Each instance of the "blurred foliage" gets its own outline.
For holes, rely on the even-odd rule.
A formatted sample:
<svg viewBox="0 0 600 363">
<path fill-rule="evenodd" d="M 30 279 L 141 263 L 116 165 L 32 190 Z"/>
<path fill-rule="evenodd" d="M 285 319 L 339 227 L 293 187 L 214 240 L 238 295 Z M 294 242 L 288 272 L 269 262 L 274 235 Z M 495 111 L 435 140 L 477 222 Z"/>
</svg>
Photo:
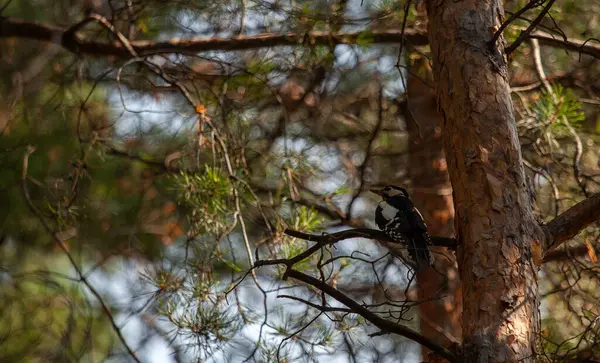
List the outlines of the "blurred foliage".
<svg viewBox="0 0 600 363">
<path fill-rule="evenodd" d="M 559 130 L 562 126 L 564 132 L 564 123 L 561 122 L 562 117 L 566 117 L 570 124 L 574 126 L 580 126 L 585 117 L 581 108 L 581 104 L 571 90 L 565 89 L 559 84 L 552 86 L 552 92 L 547 91 L 543 92 L 541 97 L 537 100 L 533 106 L 534 110 L 538 119 L 542 122 L 556 125 Z"/>
<path fill-rule="evenodd" d="M 367 361 L 389 362 L 414 358 L 415 346 L 394 336 L 381 336 L 359 316 L 338 311 L 326 314 L 282 295 L 339 308 L 339 302 L 292 280 L 281 281 L 286 266 L 248 270 L 256 260 L 294 257 L 314 244 L 284 234 L 285 227 L 318 234 L 352 226 L 372 227 L 373 198 L 361 193 L 370 185 L 391 182 L 407 185 L 408 143 L 402 105 L 405 101 L 404 62 L 427 56 L 428 48 L 405 45 L 399 61 L 397 44 L 375 44 L 374 31 L 400 30 L 406 17 L 406 29 L 426 30 L 423 5 L 416 1 L 405 15 L 406 1 L 228 1 L 100 0 L 93 9 L 131 41 L 154 41 L 201 36 L 233 37 L 271 32 L 358 31 L 357 44 L 313 45 L 309 36 L 297 45 L 234 51 L 158 54 L 132 61 L 70 53 L 57 45 L 21 38 L 0 38 L 0 203 L 0 337 L 0 362 L 131 361 L 100 303 L 82 282 L 84 278 L 99 290 L 124 338 L 142 362 L 171 361 Z M 585 198 L 573 170 L 574 140 L 562 117 L 576 129 L 583 147 L 578 166 L 588 193 L 599 190 L 598 130 L 600 80 L 598 59 L 542 45 L 542 59 L 553 90 L 549 93 L 538 80 L 527 41 L 510 58 L 510 78 L 523 153 L 537 196 L 537 210 L 543 220 Z M 389 319 L 417 328 L 406 269 L 374 241 L 354 240 L 323 248 L 294 266 L 298 270 L 320 278 Z M 572 359 L 573 348 L 598 354 L 598 271 L 585 253 L 544 265 L 544 352 L 550 360 Z M 90 2 L 74 0 L 11 0 L 0 5 L 3 16 L 68 28 L 81 21 Z M 599 33 L 599 6 L 595 1 L 557 1 L 539 29 L 584 40 Z M 116 41 L 116 35 L 97 22 L 89 22 L 78 33 L 93 41 Z M 543 8 L 535 7 L 505 31 L 506 41 L 512 42 Z M 596 249 L 600 247 L 598 227 L 591 227 L 571 244 L 581 246 L 584 237 Z M 25 197 L 21 180 L 28 145 L 37 149 L 28 159 Z M 505 8 L 512 13 L 525 5 L 526 1 L 508 1 Z M 30 210 L 38 209 L 51 234 Z M 67 255 L 54 241 L 52 233 L 62 242 Z"/>
</svg>

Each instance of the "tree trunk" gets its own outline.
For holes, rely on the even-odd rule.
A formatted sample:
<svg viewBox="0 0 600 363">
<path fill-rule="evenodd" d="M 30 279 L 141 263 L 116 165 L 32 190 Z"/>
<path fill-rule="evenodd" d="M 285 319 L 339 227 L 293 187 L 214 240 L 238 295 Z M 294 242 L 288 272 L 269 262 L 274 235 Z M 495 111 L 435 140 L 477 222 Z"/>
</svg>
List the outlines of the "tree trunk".
<svg viewBox="0 0 600 363">
<path fill-rule="evenodd" d="M 443 116 L 442 136 L 451 182 L 453 187 L 456 218 L 455 226 L 459 242 L 458 261 L 463 293 L 463 318 L 462 325 L 464 362 L 501 362 L 532 361 L 539 324 L 537 267 L 532 259 L 532 245 L 544 240 L 542 232 L 532 213 L 530 195 L 524 172 L 507 77 L 507 67 L 504 55 L 504 41 L 502 37 L 492 47 L 487 44 L 502 23 L 505 14 L 500 0 L 457 1 L 427 1 L 429 35 L 439 102 Z"/>
<path fill-rule="evenodd" d="M 450 182 L 441 139 L 441 115 L 438 111 L 432 73 L 428 61 L 424 58 L 413 59 L 407 79 L 408 105 L 405 114 L 409 139 L 409 172 L 412 182 L 411 196 L 426 220 L 430 234 L 435 236 L 454 237 L 453 221 L 454 213 Z M 419 305 L 420 321 L 420 330 L 423 335 L 445 346 L 461 342 L 461 322 L 462 301 L 460 283 L 455 255 L 444 247 L 432 247 L 435 258 L 435 269 L 422 269 L 417 276 L 421 300 L 434 299 Z M 422 359 L 426 362 L 429 350 L 422 348 Z"/>
</svg>

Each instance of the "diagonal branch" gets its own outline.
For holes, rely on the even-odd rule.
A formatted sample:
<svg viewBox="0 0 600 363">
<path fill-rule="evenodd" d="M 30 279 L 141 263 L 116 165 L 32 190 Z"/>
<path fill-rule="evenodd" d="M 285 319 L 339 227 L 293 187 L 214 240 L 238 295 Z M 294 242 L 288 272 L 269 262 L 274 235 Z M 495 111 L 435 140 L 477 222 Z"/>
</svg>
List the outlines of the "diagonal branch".
<svg viewBox="0 0 600 363">
<path fill-rule="evenodd" d="M 312 286 L 332 297 L 349 308 L 355 313 L 361 316 L 386 333 L 393 333 L 410 339 L 420 344 L 448 360 L 451 362 L 458 362 L 458 360 L 452 352 L 440 345 L 417 332 L 405 326 L 383 319 L 340 291 L 318 279 L 293 269 L 288 269 L 287 274 L 288 276 Z"/>
<path fill-rule="evenodd" d="M 519 10 L 511 15 L 508 20 L 505 21 L 496 32 L 488 43 L 488 46 L 491 48 L 495 47 L 497 41 L 507 27 L 518 18 L 527 11 L 531 9 L 540 5 L 541 3 L 534 1 L 530 1 L 529 3 Z"/>
<path fill-rule="evenodd" d="M 332 306 L 319 305 L 303 299 L 290 295 L 278 295 L 277 298 L 284 298 L 301 302 L 302 303 L 314 308 L 322 312 L 335 312 L 350 313 L 354 313 L 353 309 L 348 308 L 330 307 Z"/>
<path fill-rule="evenodd" d="M 550 252 L 564 242 L 570 239 L 579 233 L 582 229 L 595 222 L 600 220 L 600 193 L 598 193 L 578 203 L 561 214 L 548 223 L 543 226 L 546 233 L 547 241 L 545 251 Z"/>
<path fill-rule="evenodd" d="M 530 36 L 531 33 L 537 26 L 545 16 L 552 6 L 555 0 L 549 0 L 544 8 L 536 18 L 521 34 L 510 46 L 505 49 L 505 52 L 509 57 L 513 51 L 516 50 L 521 43 Z"/>
<path fill-rule="evenodd" d="M 360 315 L 377 327 L 384 333 L 391 333 L 400 335 L 412 340 L 424 346 L 443 357 L 451 362 L 458 362 L 456 356 L 449 350 L 409 328 L 385 319 L 379 316 L 340 291 L 321 280 L 293 269 L 293 265 L 305 259 L 326 245 L 331 244 L 344 239 L 356 237 L 390 239 L 381 231 L 365 228 L 360 229 L 353 229 L 330 234 L 314 235 L 288 229 L 284 232 L 291 236 L 305 239 L 316 243 L 305 251 L 291 258 L 276 259 L 268 260 L 257 260 L 253 265 L 252 270 L 261 266 L 278 265 L 286 265 L 286 270 L 282 277 L 285 280 L 290 277 L 310 285 L 329 295 L 346 306 L 349 310 L 343 312 L 352 312 Z M 319 309 L 323 312 L 331 309 L 324 307 L 308 304 Z M 446 240 L 454 240 L 449 238 Z"/>
<path fill-rule="evenodd" d="M 364 159 L 359 168 L 358 176 L 360 183 L 356 191 L 353 195 L 348 205 L 346 216 L 346 220 L 351 220 L 352 210 L 354 204 L 362 192 L 365 182 L 365 174 L 374 150 L 373 151 L 374 144 L 378 136 L 383 124 L 384 107 L 383 102 L 383 86 L 380 80 L 379 82 L 378 113 L 378 117 L 376 125 L 369 138 L 366 148 Z"/>
</svg>

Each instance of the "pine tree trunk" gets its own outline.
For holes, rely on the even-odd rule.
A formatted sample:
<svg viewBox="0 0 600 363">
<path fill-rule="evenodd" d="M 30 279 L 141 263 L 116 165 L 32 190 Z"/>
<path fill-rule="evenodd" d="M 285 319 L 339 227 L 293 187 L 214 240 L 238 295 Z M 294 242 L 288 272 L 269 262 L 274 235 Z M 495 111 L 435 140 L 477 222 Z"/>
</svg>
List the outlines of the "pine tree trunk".
<svg viewBox="0 0 600 363">
<path fill-rule="evenodd" d="M 438 96 L 444 120 L 442 135 L 454 197 L 456 233 L 460 243 L 458 261 L 463 293 L 463 318 L 462 325 L 464 362 L 532 362 L 539 322 L 537 268 L 532 259 L 532 244 L 543 241 L 542 232 L 532 213 L 531 200 L 524 171 L 507 77 L 507 66 L 503 54 L 504 46 L 502 37 L 491 47 L 487 43 L 502 23 L 505 14 L 500 0 L 456 1 L 427 1 L 429 36 Z"/>
<path fill-rule="evenodd" d="M 432 73 L 427 58 L 413 59 L 408 76 L 407 90 L 408 96 L 407 109 L 404 113 L 409 137 L 409 174 L 412 181 L 411 196 L 427 222 L 430 234 L 435 236 L 454 237 L 453 221 L 454 213 L 450 182 L 441 139 L 441 115 L 438 110 Z M 434 247 L 435 269 L 422 269 L 417 276 L 420 300 L 434 299 L 419 305 L 420 321 L 420 331 L 427 337 L 445 346 L 461 342 L 461 321 L 462 301 L 460 284 L 455 255 L 444 247 Z M 422 348 L 423 361 L 427 361 L 428 352 L 427 348 Z"/>
</svg>

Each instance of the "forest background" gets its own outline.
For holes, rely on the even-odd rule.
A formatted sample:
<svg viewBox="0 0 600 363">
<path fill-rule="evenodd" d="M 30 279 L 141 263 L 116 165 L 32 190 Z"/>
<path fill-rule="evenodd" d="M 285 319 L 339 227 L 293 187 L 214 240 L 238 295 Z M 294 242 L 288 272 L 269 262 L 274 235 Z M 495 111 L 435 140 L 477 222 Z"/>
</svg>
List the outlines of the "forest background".
<svg viewBox="0 0 600 363">
<path fill-rule="evenodd" d="M 3 0 L 0 9 L 0 362 L 246 362 L 340 362 L 457 361 L 485 357 L 492 361 L 592 361 L 600 358 L 600 270 L 595 253 L 600 247 L 600 150 L 600 5 L 595 1 L 370 1 L 40 0 L 36 1 Z M 376 198 L 368 188 L 386 184 L 404 185 L 427 222 L 435 243 L 436 266 L 414 274 L 403 248 L 373 229 Z"/>
</svg>

